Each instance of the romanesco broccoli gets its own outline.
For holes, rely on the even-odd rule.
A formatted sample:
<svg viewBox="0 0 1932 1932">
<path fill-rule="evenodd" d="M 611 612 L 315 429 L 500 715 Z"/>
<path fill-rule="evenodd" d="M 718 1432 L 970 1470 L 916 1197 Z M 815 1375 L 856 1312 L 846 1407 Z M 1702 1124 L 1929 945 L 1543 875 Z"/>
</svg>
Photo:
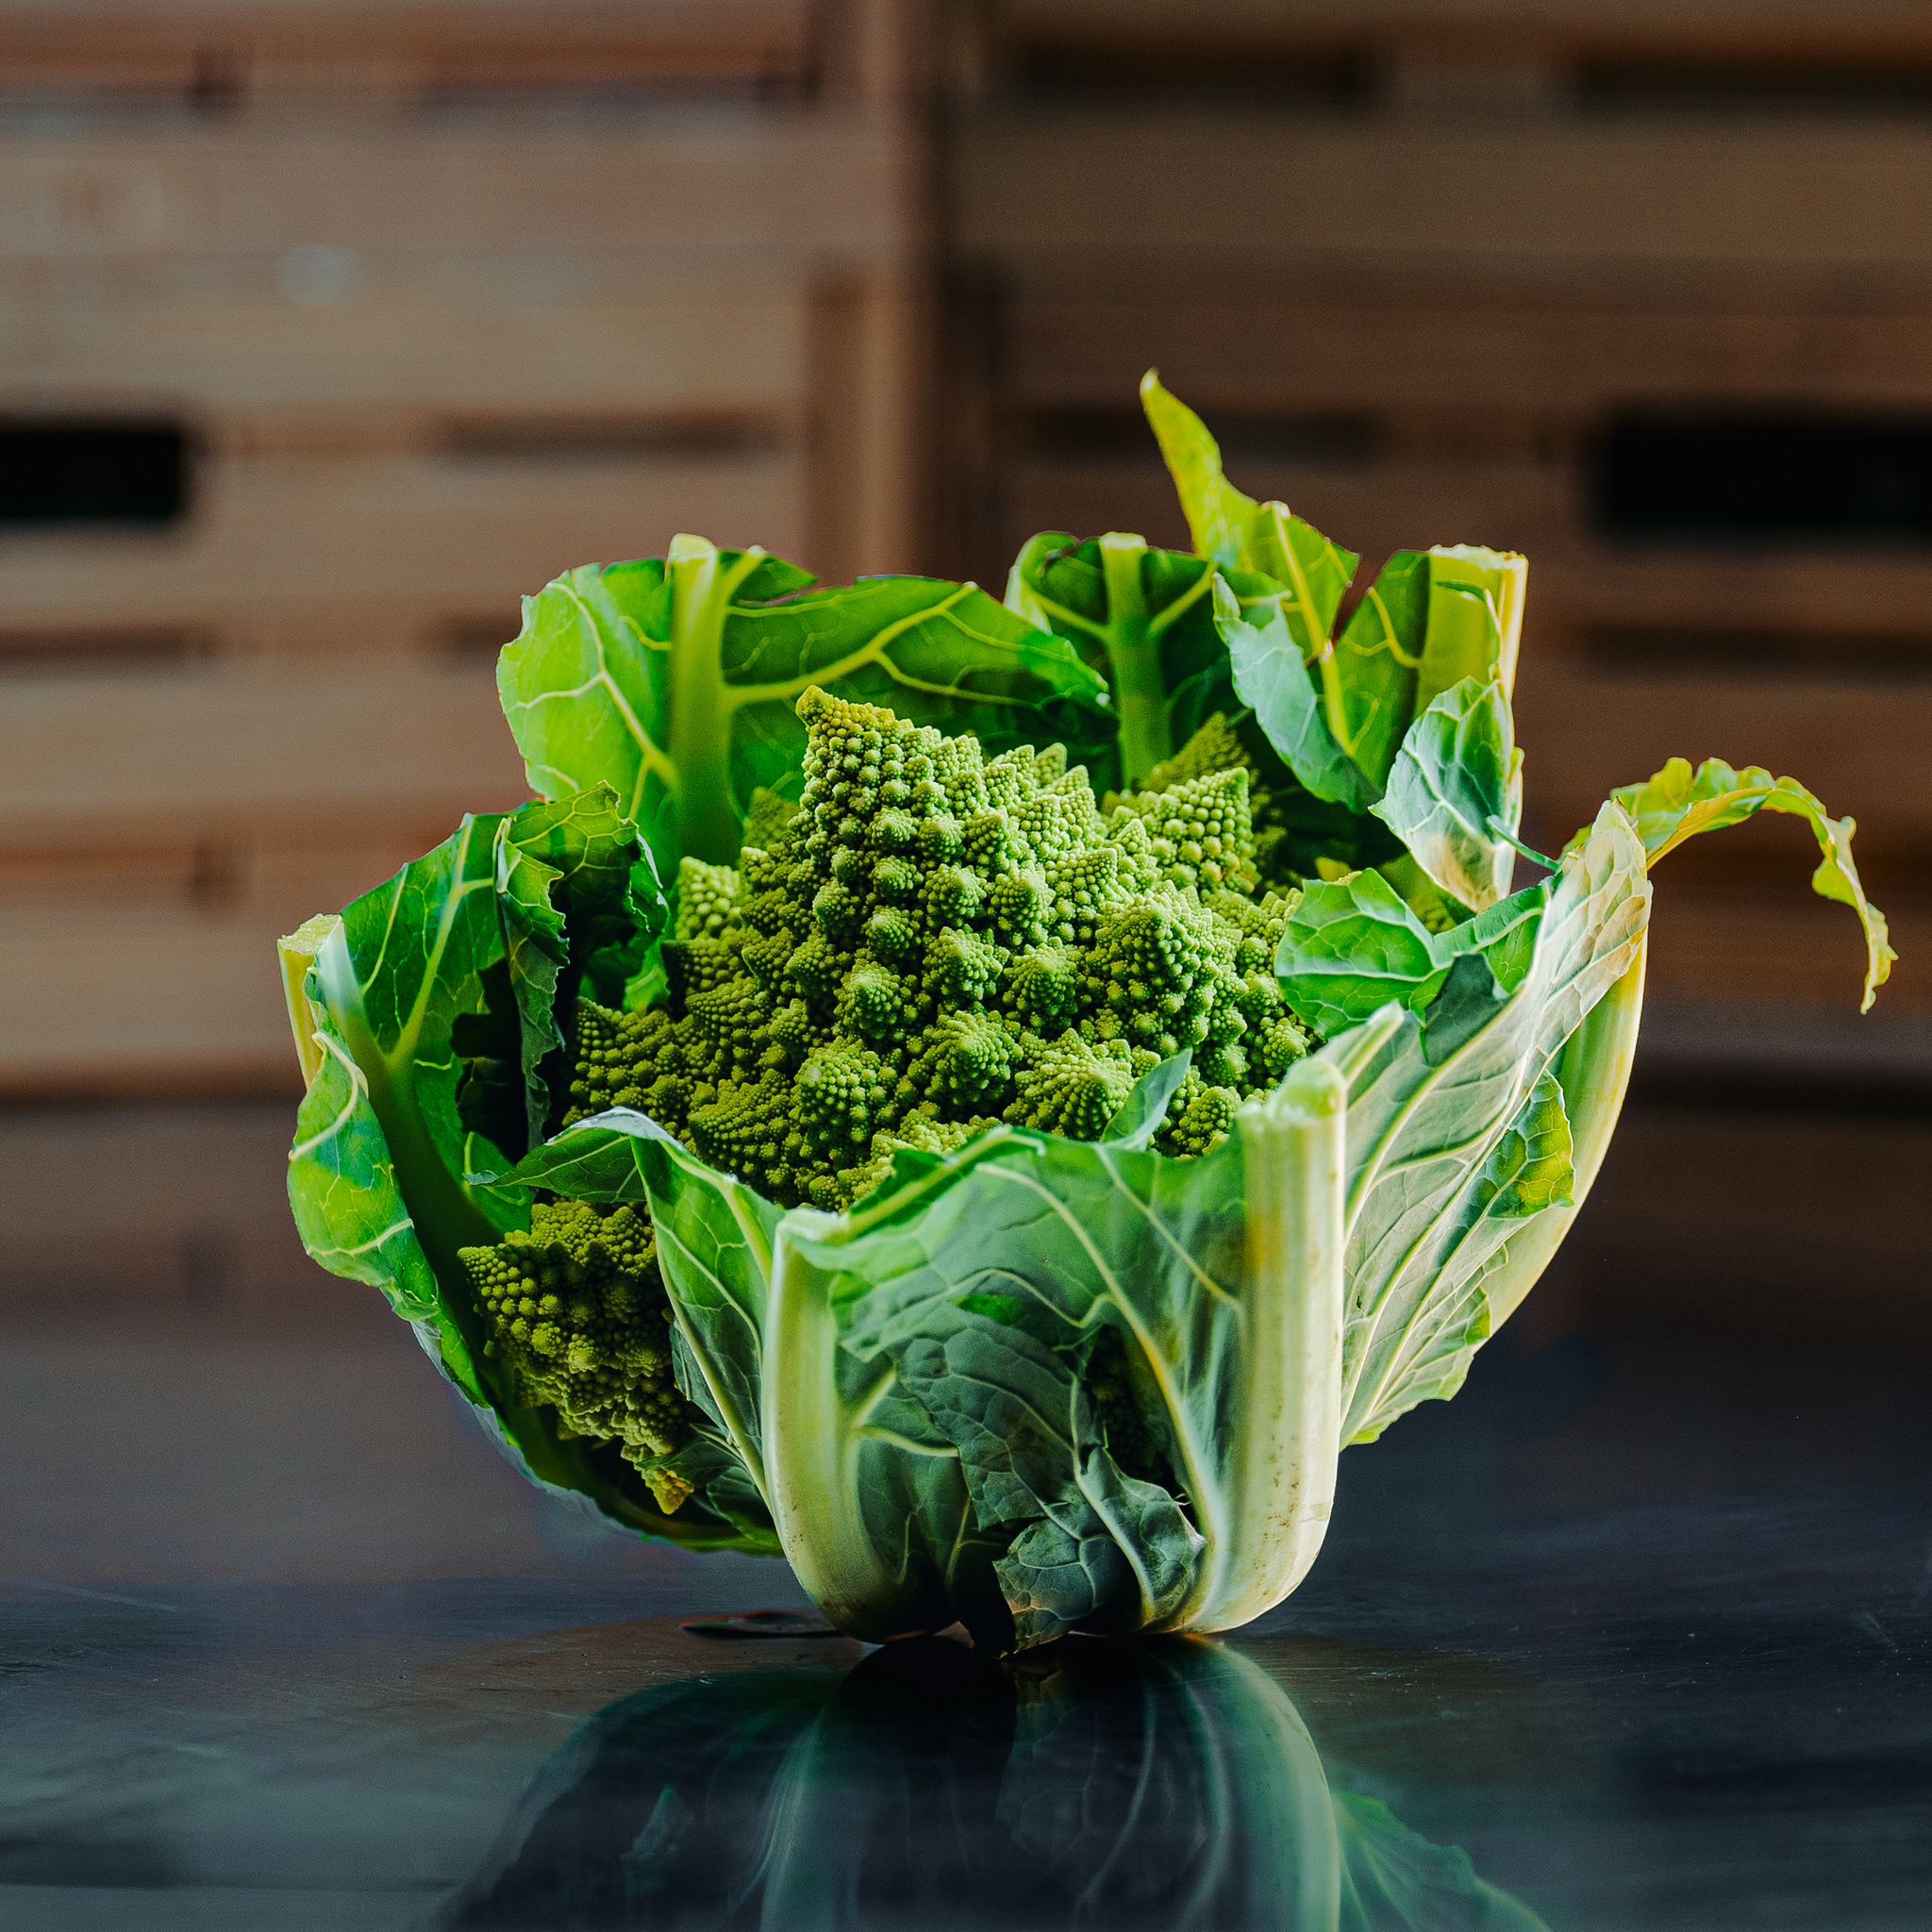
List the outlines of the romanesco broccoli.
<svg viewBox="0 0 1932 1932">
<path fill-rule="evenodd" d="M 1156 776 L 1158 788 L 1101 802 L 1060 751 L 1014 750 L 988 759 L 974 739 L 953 738 L 813 689 L 798 704 L 808 733 L 800 806 L 762 798 L 738 867 L 683 861 L 674 936 L 663 945 L 667 1003 L 633 1013 L 579 1002 L 565 1124 L 620 1106 L 640 1110 L 779 1203 L 842 1209 L 884 1183 L 898 1149 L 947 1153 L 1001 1121 L 1077 1139 L 1098 1139 L 1143 1073 L 1186 1046 L 1193 1058 L 1155 1140 L 1171 1156 L 1201 1156 L 1227 1134 L 1241 1100 L 1274 1085 L 1311 1042 L 1285 1007 L 1272 959 L 1294 899 L 1258 885 L 1248 764 L 1236 735 L 1217 717 Z M 645 1219 L 567 1202 L 537 1207 L 531 1232 L 462 1252 L 494 1352 L 511 1367 L 523 1400 L 553 1404 L 569 1431 L 615 1442 L 672 1512 L 690 1491 L 668 1463 L 699 1419 L 672 1378 L 668 1305 Z"/>
<path fill-rule="evenodd" d="M 658 1268 L 655 1238 L 649 1221 L 625 1206 L 606 1212 L 581 1202 L 538 1204 L 529 1232 L 511 1232 L 501 1244 L 459 1250 L 488 1331 L 490 1352 L 508 1366 L 520 1401 L 557 1408 L 566 1433 L 615 1442 L 625 1459 L 637 1467 L 668 1514 L 689 1495 L 691 1487 L 663 1462 L 688 1439 L 691 1412 L 673 1377 L 669 1306 Z"/>
<path fill-rule="evenodd" d="M 675 933 L 664 949 L 670 1004 L 630 1015 L 582 1004 L 567 1120 L 623 1106 L 640 1109 L 778 1202 L 841 1209 L 885 1176 L 893 1146 L 950 1146 L 993 1119 L 1077 1138 L 1097 1139 L 1142 1073 L 1187 1046 L 1194 1065 L 1156 1141 L 1172 1154 L 1203 1154 L 1225 1133 L 1240 1100 L 1272 1086 L 1310 1043 L 1288 1011 L 1271 968 L 1292 898 L 1258 888 L 1249 799 L 1250 769 L 1236 735 L 1216 717 L 1159 775 L 1162 787 L 1101 803 L 1059 750 L 983 756 L 979 746 L 812 689 L 798 705 L 808 730 L 802 807 L 789 822 L 767 813 L 772 846 L 746 845 L 737 869 L 684 862 Z"/>
</svg>

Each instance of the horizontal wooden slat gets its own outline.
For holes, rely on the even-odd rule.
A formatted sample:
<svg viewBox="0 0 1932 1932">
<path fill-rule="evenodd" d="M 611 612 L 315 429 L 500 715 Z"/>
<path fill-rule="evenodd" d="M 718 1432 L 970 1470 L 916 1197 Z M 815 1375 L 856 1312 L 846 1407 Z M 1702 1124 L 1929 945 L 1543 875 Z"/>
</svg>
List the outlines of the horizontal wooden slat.
<svg viewBox="0 0 1932 1932">
<path fill-rule="evenodd" d="M 242 917 L 98 907 L 0 911 L 0 951 L 11 1005 L 0 1044 L 0 1091 L 15 1093 L 163 1091 L 172 1084 L 185 1091 L 299 1090 L 271 923 Z"/>
<path fill-rule="evenodd" d="M 1667 858 L 1655 874 L 1648 997 L 1655 1008 L 1693 1015 L 1719 1006 L 1741 1014 L 1757 1011 L 1788 1050 L 1791 1036 L 1812 1024 L 1857 1028 L 1873 1046 L 1900 1040 L 1904 1032 L 1932 1040 L 1932 907 L 1922 891 L 1885 905 L 1899 962 L 1871 1014 L 1858 1020 L 1866 952 L 1852 910 L 1816 897 L 1807 884 L 1817 854 L 1808 835 L 1787 822 L 1725 834 L 1757 855 L 1769 847 L 1787 862 L 1781 879 L 1771 867 L 1748 894 L 1723 889 L 1721 878 L 1679 874 L 1680 861 Z"/>
<path fill-rule="evenodd" d="M 0 1034 L 0 1093 L 196 1091 L 289 1091 L 297 1082 L 278 986 L 275 941 L 314 913 L 339 910 L 447 838 L 465 808 L 513 804 L 524 791 L 500 723 L 483 746 L 449 747 L 449 732 L 422 731 L 424 753 L 449 772 L 448 790 L 469 789 L 460 801 L 412 796 L 389 769 L 344 764 L 343 783 L 362 782 L 367 793 L 304 818 L 285 809 L 211 813 L 197 807 L 140 824 L 126 846 L 49 855 L 57 862 L 37 868 L 35 852 L 0 850 L 0 967 L 14 1002 Z M 161 837 L 201 819 L 200 845 L 160 846 Z M 359 749 L 376 759 L 396 750 L 378 737 Z"/>
<path fill-rule="evenodd" d="M 1008 408 L 1118 409 L 1130 406 L 1141 371 L 1157 364 L 1170 387 L 1203 409 L 1241 414 L 1418 411 L 1481 424 L 1487 417 L 1574 425 L 1615 407 L 1674 404 L 1876 408 L 1932 405 L 1932 308 L 1700 309 L 1620 301 L 1607 290 L 1592 305 L 1500 298 L 1496 291 L 1387 289 L 1378 296 L 1337 292 L 1317 300 L 1291 286 L 1224 295 L 1151 289 L 1143 281 L 1100 291 L 1023 283 L 1013 291 L 1002 319 L 1001 402 Z"/>
<path fill-rule="evenodd" d="M 0 534 L 0 632 L 96 631 L 103 625 L 216 626 L 236 637 L 296 624 L 307 641 L 347 651 L 407 641 L 448 614 L 501 624 L 503 638 L 514 634 L 518 599 L 573 564 L 658 554 L 680 528 L 798 555 L 804 533 L 804 465 L 800 456 L 780 451 L 762 455 L 490 458 L 271 456 L 215 459 L 197 487 L 192 513 L 177 535 Z M 0 689 L 0 712 L 15 698 Z"/>
<path fill-rule="evenodd" d="M 1593 51 L 1740 53 L 1764 59 L 1806 54 L 1846 59 L 1879 54 L 1932 56 L 1932 21 L 1917 0 L 1299 0 L 1291 8 L 1271 0 L 1000 0 L 988 8 L 988 32 L 1001 40 L 1088 41 L 1113 47 L 1149 42 L 1269 48 L 1397 42 L 1426 35 L 1440 46 L 1447 35 L 1498 51 L 1529 43 Z"/>
<path fill-rule="evenodd" d="M 137 828 L 184 839 L 246 839 L 273 829 L 312 835 L 323 828 L 348 841 L 392 819 L 499 808 L 526 796 L 519 761 L 501 717 L 490 664 L 449 665 L 351 658 L 335 662 L 242 660 L 163 675 L 20 683 L 3 694 L 8 755 L 0 768 L 0 835 L 12 846 L 110 841 Z"/>
<path fill-rule="evenodd" d="M 110 1291 L 163 1305 L 190 1296 L 256 1291 L 283 1322 L 330 1310 L 325 1279 L 305 1260 L 289 1217 L 284 1180 L 286 1149 L 292 1137 L 293 1107 L 286 1097 L 266 1103 L 120 1108 L 0 1109 L 0 1165 L 9 1176 L 8 1213 L 0 1261 L 0 1301 L 13 1320 L 25 1311 L 21 1299 L 48 1290 Z M 86 1239 L 76 1240 L 75 1202 L 86 1202 Z M 299 1303 L 284 1299 L 293 1288 L 325 1291 Z"/>
<path fill-rule="evenodd" d="M 1530 653 L 1522 664 L 1515 699 L 1519 734 L 1526 752 L 1525 775 L 1539 823 L 1554 836 L 1588 820 L 1611 786 L 1647 776 L 1670 756 L 1720 757 L 1797 775 L 1836 812 L 1855 815 L 1866 851 L 1924 850 L 1932 837 L 1932 768 L 1921 749 L 1932 741 L 1932 679 L 1892 687 L 1816 677 L 1756 679 L 1732 673 L 1670 676 L 1634 674 Z"/>
<path fill-rule="evenodd" d="M 420 83 L 480 80 L 529 83 L 553 77 L 600 81 L 767 75 L 801 66 L 809 42 L 809 12 L 803 0 L 552 0 L 534 9 L 524 0 L 8 0 L 0 8 L 0 85 L 28 79 L 108 82 L 125 77 L 189 83 L 219 65 L 234 82 L 304 75 L 385 69 Z"/>
<path fill-rule="evenodd" d="M 328 301 L 303 300 L 304 258 L 278 279 L 276 263 L 165 265 L 108 279 L 96 274 L 15 277 L 0 294 L 0 410 L 181 412 L 220 438 L 293 417 L 339 431 L 345 412 L 362 411 L 394 437 L 421 433 L 425 417 L 575 418 L 590 432 L 641 419 L 797 418 L 806 384 L 808 291 L 764 276 L 681 287 L 659 276 L 583 268 L 568 273 L 507 259 L 443 264 L 368 279 L 330 256 L 318 271 L 346 277 Z"/>
<path fill-rule="evenodd" d="M 287 813 L 253 814 L 212 823 L 199 862 L 217 874 L 205 882 L 183 877 L 180 855 L 149 852 L 147 877 L 128 877 L 108 855 L 37 879 L 13 858 L 0 854 L 0 969 L 15 1001 L 0 1038 L 0 1092 L 83 1091 L 107 1094 L 160 1091 L 172 1082 L 186 1091 L 291 1092 L 299 1085 L 279 984 L 275 941 L 315 912 L 338 910 L 443 841 L 467 807 L 513 803 L 522 792 L 500 724 L 491 741 L 499 756 L 459 806 L 403 796 L 391 774 L 373 765 L 364 774 L 371 796 L 342 810 L 291 824 Z M 425 732 L 429 756 L 443 748 L 436 733 Z M 489 759 L 468 757 L 472 773 Z"/>
<path fill-rule="evenodd" d="M 700 262 L 735 251 L 758 251 L 773 272 L 805 261 L 884 267 L 901 256 L 897 211 L 902 157 L 888 127 L 858 113 L 722 110 L 571 125 L 455 122 L 440 126 L 296 119 L 206 125 L 164 133 L 11 134 L 0 140 L 0 258 L 263 254 L 308 244 L 355 248 L 380 261 L 525 247 L 541 255 L 652 249 Z"/>
<path fill-rule="evenodd" d="M 1880 277 L 1924 276 L 1932 267 L 1932 235 L 1917 213 L 1932 192 L 1932 147 L 1907 123 L 1797 119 L 1725 124 L 1661 116 L 1624 122 L 1320 122 L 1228 109 L 1214 112 L 988 114 L 964 125 L 955 163 L 954 219 L 958 246 L 968 259 L 1077 275 L 1112 261 L 1181 276 L 1218 261 L 1238 261 L 1244 275 L 1295 261 L 1370 259 L 1443 267 L 1520 260 L 1552 264 L 1772 264 L 1803 271 L 1864 269 Z"/>
</svg>

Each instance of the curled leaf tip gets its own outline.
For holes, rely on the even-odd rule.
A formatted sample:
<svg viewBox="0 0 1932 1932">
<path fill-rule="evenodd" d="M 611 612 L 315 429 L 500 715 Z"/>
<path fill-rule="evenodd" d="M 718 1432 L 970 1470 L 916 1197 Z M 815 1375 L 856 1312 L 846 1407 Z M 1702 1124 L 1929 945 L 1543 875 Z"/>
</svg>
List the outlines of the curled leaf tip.
<svg viewBox="0 0 1932 1932">
<path fill-rule="evenodd" d="M 1735 768 L 1721 759 L 1709 758 L 1694 769 L 1680 756 L 1670 759 L 1647 782 L 1619 788 L 1610 795 L 1634 820 L 1650 866 L 1692 836 L 1740 824 L 1764 809 L 1800 817 L 1810 826 L 1823 856 L 1810 883 L 1820 896 L 1851 907 L 1859 920 L 1868 952 L 1860 1012 L 1869 1012 L 1896 958 L 1884 914 L 1866 895 L 1850 848 L 1856 822 L 1849 818 L 1832 819 L 1818 797 L 1797 780 L 1756 767 Z"/>
</svg>

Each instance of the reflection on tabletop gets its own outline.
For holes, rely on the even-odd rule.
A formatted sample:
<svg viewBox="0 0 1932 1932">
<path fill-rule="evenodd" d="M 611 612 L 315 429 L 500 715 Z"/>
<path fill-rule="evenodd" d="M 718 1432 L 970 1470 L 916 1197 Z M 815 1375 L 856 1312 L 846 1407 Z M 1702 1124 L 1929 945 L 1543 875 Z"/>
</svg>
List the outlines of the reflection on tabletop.
<svg viewBox="0 0 1932 1932">
<path fill-rule="evenodd" d="M 1134 1646 L 1077 1638 L 1005 1667 L 958 1643 L 931 1638 L 875 1650 L 846 1674 L 800 1667 L 691 1678 L 617 1701 L 589 1720 L 541 1770 L 512 1813 L 491 1857 L 438 1918 L 443 1928 L 766 1925 L 793 1932 L 839 1926 L 1271 1928 L 1271 1932 L 1538 1932 L 1541 1920 L 1477 1877 L 1461 1850 L 1430 1844 L 1376 1802 L 1336 1786 L 1289 1694 L 1247 1657 L 1206 1641 Z"/>
</svg>

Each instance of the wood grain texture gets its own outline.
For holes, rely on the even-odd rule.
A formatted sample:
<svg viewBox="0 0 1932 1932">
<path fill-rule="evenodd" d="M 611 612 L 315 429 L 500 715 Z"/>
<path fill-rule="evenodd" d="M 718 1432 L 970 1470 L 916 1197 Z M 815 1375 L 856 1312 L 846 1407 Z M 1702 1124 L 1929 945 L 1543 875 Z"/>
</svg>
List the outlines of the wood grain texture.
<svg viewBox="0 0 1932 1932">
<path fill-rule="evenodd" d="M 233 915 L 203 915 L 189 908 L 136 910 L 101 907 L 53 911 L 0 909 L 0 959 L 12 1006 L 0 1043 L 0 1096 L 19 1098 L 58 1093 L 94 1096 L 122 1092 L 297 1092 L 300 1087 L 269 922 Z"/>
<path fill-rule="evenodd" d="M 142 827 L 149 838 L 245 840 L 270 830 L 327 830 L 346 841 L 402 813 L 418 822 L 427 812 L 453 824 L 463 810 L 498 808 L 527 796 L 518 758 L 500 716 L 490 664 L 453 665 L 370 659 L 344 663 L 267 659 L 214 663 L 187 672 L 107 679 L 24 681 L 8 693 L 8 756 L 0 769 L 0 835 L 13 847 L 109 842 Z"/>
<path fill-rule="evenodd" d="M 1640 301 L 1607 287 L 1562 303 L 1468 283 L 1432 288 L 1408 282 L 1354 295 L 1332 290 L 1313 296 L 1291 281 L 1236 290 L 1149 287 L 1143 277 L 1068 291 L 1053 279 L 1019 281 L 1007 302 L 1001 398 L 1012 409 L 1122 409 L 1145 368 L 1158 365 L 1172 388 L 1205 410 L 1250 416 L 1351 410 L 1394 419 L 1418 413 L 1578 425 L 1612 408 L 1668 405 L 1880 408 L 1932 405 L 1932 304 L 1747 307 Z"/>
<path fill-rule="evenodd" d="M 1932 149 L 1907 121 L 1823 117 L 1721 122 L 1685 117 L 1405 121 L 1305 119 L 1227 108 L 1106 113 L 985 111 L 963 124 L 953 168 L 956 237 L 965 258 L 1020 272 L 1054 265 L 1071 275 L 1158 256 L 1176 286 L 1194 276 L 1243 275 L 1299 261 L 1382 260 L 1441 269 L 1474 262 L 1698 267 L 1766 265 L 1923 278 L 1932 268 L 1932 232 L 1919 215 L 1932 191 Z"/>
<path fill-rule="evenodd" d="M 79 854 L 36 874 L 25 855 L 0 847 L 0 969 L 13 999 L 0 1040 L 0 1102 L 57 1093 L 103 1098 L 125 1093 L 294 1094 L 300 1087 L 275 962 L 275 941 L 314 912 L 335 910 L 372 891 L 451 833 L 464 809 L 517 802 L 523 787 L 502 762 L 471 757 L 466 791 L 461 760 L 453 762 L 450 790 L 465 790 L 461 799 L 426 799 L 404 787 L 371 785 L 333 812 L 257 814 L 252 820 L 204 812 L 200 845 L 136 847 L 112 868 Z M 149 840 L 190 837 L 197 816 L 191 810 L 154 827 Z"/>
<path fill-rule="evenodd" d="M 1227 44 L 1257 49 L 1393 42 L 1455 34 L 1496 53 L 1523 43 L 1569 49 L 1687 55 L 1744 54 L 1758 58 L 1932 55 L 1932 20 L 1915 0 L 1299 0 L 1291 8 L 1273 0 L 990 0 L 986 31 L 994 40 L 1170 44 L 1184 36 L 1193 45 Z"/>
<path fill-rule="evenodd" d="M 99 264 L 15 275 L 0 292 L 0 407 L 29 409 L 180 411 L 222 440 L 258 440 L 269 426 L 294 423 L 341 436 L 348 415 L 361 438 L 418 441 L 441 421 L 571 420 L 591 433 L 630 423 L 795 422 L 802 413 L 809 288 L 744 268 L 706 280 L 679 279 L 641 266 L 546 266 L 504 257 L 417 264 L 364 280 L 349 263 L 335 300 L 302 300 L 301 261 L 278 276 L 277 261 L 146 263 L 105 274 Z"/>
<path fill-rule="evenodd" d="M 312 244 L 358 250 L 377 262 L 520 247 L 555 255 L 662 249 L 671 264 L 752 251 L 770 268 L 841 261 L 879 269 L 895 263 L 904 244 L 891 217 L 896 173 L 906 161 L 886 123 L 870 113 L 774 108 L 551 123 L 503 118 L 399 125 L 377 116 L 220 122 L 154 132 L 140 129 L 0 137 L 0 259 L 251 256 Z"/>
<path fill-rule="evenodd" d="M 106 625 L 200 625 L 243 641 L 287 623 L 348 653 L 372 641 L 358 621 L 373 613 L 379 641 L 424 633 L 443 616 L 493 621 L 513 636 L 519 599 L 574 564 L 658 554 L 675 532 L 691 528 L 724 543 L 760 541 L 780 554 L 796 554 L 803 538 L 801 459 L 782 450 L 767 454 L 653 457 L 542 455 L 512 459 L 353 455 L 235 457 L 211 463 L 179 534 L 9 533 L 0 539 L 0 631 L 84 635 Z"/>
<path fill-rule="evenodd" d="M 423 85 L 764 78 L 803 71 L 810 50 L 811 22 L 806 0 L 546 0 L 541 8 L 508 0 L 5 0 L 0 6 L 0 79 L 192 86 L 215 66 L 232 85 L 248 89 L 385 78 Z"/>
</svg>

